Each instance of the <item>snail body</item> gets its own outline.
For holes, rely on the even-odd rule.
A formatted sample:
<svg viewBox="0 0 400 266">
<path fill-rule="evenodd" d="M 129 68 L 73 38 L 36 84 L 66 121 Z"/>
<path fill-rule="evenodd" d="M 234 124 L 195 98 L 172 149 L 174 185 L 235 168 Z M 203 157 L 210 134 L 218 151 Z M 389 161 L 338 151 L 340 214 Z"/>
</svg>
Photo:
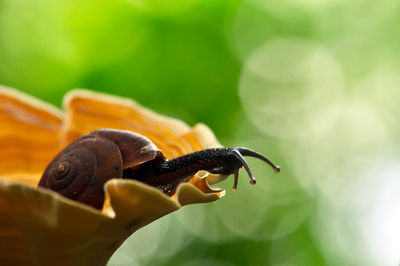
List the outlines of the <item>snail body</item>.
<svg viewBox="0 0 400 266">
<path fill-rule="evenodd" d="M 169 160 L 163 154 L 147 137 L 130 131 L 110 129 L 101 129 L 92 132 L 71 143 L 50 162 L 43 174 L 38 186 L 53 190 L 70 199 L 101 209 L 104 201 L 104 183 L 113 178 L 121 178 L 134 179 L 155 187 L 167 194 L 172 195 L 179 183 L 187 181 L 199 170 L 205 170 L 215 174 L 227 175 L 234 174 L 235 176 L 233 188 L 236 189 L 237 185 L 239 168 L 244 167 L 249 175 L 251 185 L 255 184 L 255 180 L 243 156 L 249 156 L 258 158 L 269 164 L 275 172 L 279 172 L 279 167 L 274 165 L 264 156 L 256 152 L 242 147 L 228 148 L 214 148 L 199 151 Z"/>
</svg>

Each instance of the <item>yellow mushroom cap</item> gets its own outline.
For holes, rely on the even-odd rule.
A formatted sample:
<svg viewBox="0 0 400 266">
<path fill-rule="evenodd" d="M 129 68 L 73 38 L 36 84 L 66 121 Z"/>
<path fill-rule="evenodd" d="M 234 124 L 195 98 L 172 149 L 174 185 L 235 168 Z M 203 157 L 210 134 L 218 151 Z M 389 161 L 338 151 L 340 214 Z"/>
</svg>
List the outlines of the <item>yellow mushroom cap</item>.
<svg viewBox="0 0 400 266">
<path fill-rule="evenodd" d="M 192 128 L 179 120 L 160 115 L 139 105 L 132 100 L 85 90 L 74 90 L 65 96 L 63 102 L 64 111 L 13 89 L 0 86 L 0 253 L 0 265 L 105 265 L 115 251 L 133 232 L 151 222 L 188 204 L 214 201 L 225 195 L 223 190 L 211 188 L 209 184 L 222 180 L 224 176 L 215 175 L 200 170 L 189 182 L 180 184 L 174 195 L 170 197 L 155 188 L 133 180 L 112 179 L 105 184 L 106 197 L 104 205 L 101 211 L 65 198 L 57 193 L 37 186 L 44 169 L 54 156 L 64 147 L 77 138 L 99 128 L 110 128 L 130 130 L 148 137 L 169 159 L 202 149 L 221 146 L 210 129 L 205 124 L 198 124 Z"/>
</svg>

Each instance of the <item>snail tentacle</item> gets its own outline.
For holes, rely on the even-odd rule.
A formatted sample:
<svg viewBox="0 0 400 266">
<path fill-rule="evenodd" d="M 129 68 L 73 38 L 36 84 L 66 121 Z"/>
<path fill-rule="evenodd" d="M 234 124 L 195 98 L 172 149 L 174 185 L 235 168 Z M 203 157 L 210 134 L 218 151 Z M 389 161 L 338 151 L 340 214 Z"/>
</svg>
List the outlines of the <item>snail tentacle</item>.
<svg viewBox="0 0 400 266">
<path fill-rule="evenodd" d="M 234 180 L 233 189 L 236 190 L 238 184 L 239 168 L 244 167 L 249 177 L 250 183 L 255 185 L 256 181 L 244 156 L 254 157 L 262 160 L 271 166 L 275 172 L 279 172 L 280 168 L 272 163 L 268 158 L 254 151 L 243 147 L 223 148 L 212 148 L 191 153 L 169 160 L 161 152 L 149 139 L 139 134 L 124 130 L 106 129 L 99 129 L 88 134 L 71 143 L 52 160 L 46 169 L 40 181 L 39 186 L 51 189 L 71 199 L 87 204 L 101 210 L 104 200 L 104 183 L 113 178 L 124 178 L 137 180 L 160 189 L 168 195 L 172 195 L 180 183 L 187 181 L 200 170 L 205 170 L 211 173 L 226 176 L 234 174 Z"/>
<path fill-rule="evenodd" d="M 214 174 L 228 175 L 235 174 L 234 180 L 233 189 L 237 189 L 238 177 L 238 170 L 243 166 L 248 173 L 251 185 L 256 183 L 256 182 L 246 161 L 242 155 L 247 155 L 255 157 L 259 154 L 248 149 L 235 147 L 236 148 L 213 148 L 195 152 L 170 160 L 156 159 L 143 164 L 138 168 L 133 170 L 128 168 L 124 170 L 123 178 L 133 179 L 138 180 L 152 186 L 157 187 L 167 194 L 173 194 L 175 189 L 179 183 L 187 181 L 200 170 L 204 170 Z M 279 169 L 279 167 L 273 164 L 267 159 L 273 167 L 273 169 Z M 265 161 L 266 157 L 260 157 Z M 244 154 L 240 153 L 244 150 Z"/>
<path fill-rule="evenodd" d="M 238 182 L 239 171 L 238 170 L 234 172 L 234 183 L 232 188 L 235 192 L 237 190 Z"/>
<path fill-rule="evenodd" d="M 268 164 L 272 167 L 275 173 L 279 173 L 280 171 L 280 167 L 272 163 L 268 158 L 263 155 L 259 153 L 254 151 L 247 148 L 241 147 L 237 147 L 236 150 L 237 150 L 244 156 L 248 156 L 260 159 L 267 163 Z"/>
<path fill-rule="evenodd" d="M 239 160 L 247 172 L 250 180 L 250 184 L 253 184 L 253 186 L 256 182 L 255 178 L 254 178 L 248 165 L 246 161 L 242 155 L 238 150 L 239 149 L 233 148 L 233 153 L 237 160 Z"/>
</svg>

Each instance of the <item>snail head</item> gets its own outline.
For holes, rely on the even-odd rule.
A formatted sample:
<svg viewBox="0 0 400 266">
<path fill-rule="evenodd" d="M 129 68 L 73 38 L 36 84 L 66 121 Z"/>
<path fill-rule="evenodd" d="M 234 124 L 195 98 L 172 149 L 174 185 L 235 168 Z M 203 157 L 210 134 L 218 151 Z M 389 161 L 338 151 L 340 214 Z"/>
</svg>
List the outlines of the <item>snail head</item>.
<svg viewBox="0 0 400 266">
<path fill-rule="evenodd" d="M 247 148 L 241 147 L 235 147 L 233 148 L 227 148 L 231 154 L 231 158 L 228 162 L 231 166 L 232 171 L 234 175 L 234 180 L 233 189 L 236 190 L 238 183 L 239 169 L 243 166 L 248 175 L 250 184 L 255 185 L 256 181 L 247 162 L 244 157 L 245 156 L 257 158 L 263 161 L 268 164 L 272 168 L 275 173 L 280 173 L 280 167 L 272 163 L 268 158 L 261 154 Z"/>
</svg>

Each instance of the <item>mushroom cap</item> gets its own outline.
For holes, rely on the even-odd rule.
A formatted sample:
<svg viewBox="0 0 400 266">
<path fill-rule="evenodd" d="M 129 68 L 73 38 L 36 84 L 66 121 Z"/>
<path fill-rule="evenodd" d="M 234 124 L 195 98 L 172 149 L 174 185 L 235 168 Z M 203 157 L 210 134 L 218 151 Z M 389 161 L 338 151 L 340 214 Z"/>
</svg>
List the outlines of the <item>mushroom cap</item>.
<svg viewBox="0 0 400 266">
<path fill-rule="evenodd" d="M 210 129 L 203 124 L 198 124 L 191 128 L 182 121 L 157 114 L 143 107 L 131 100 L 85 90 L 74 90 L 65 96 L 63 102 L 64 111 L 11 88 L 0 87 L 0 265 L 105 265 L 118 247 L 134 232 L 149 223 L 188 204 L 210 202 L 221 198 L 225 193 L 222 189 L 211 188 L 209 184 L 218 182 L 226 177 L 200 171 L 187 182 L 180 184 L 174 195 L 170 197 L 155 188 L 134 180 L 112 179 L 107 182 L 104 187 L 106 194 L 102 210 L 97 210 L 86 205 L 67 199 L 53 191 L 36 187 L 44 170 L 53 157 L 68 144 L 79 137 L 99 128 L 109 128 L 131 130 L 148 138 L 168 158 L 172 158 L 203 149 L 221 146 Z"/>
</svg>

